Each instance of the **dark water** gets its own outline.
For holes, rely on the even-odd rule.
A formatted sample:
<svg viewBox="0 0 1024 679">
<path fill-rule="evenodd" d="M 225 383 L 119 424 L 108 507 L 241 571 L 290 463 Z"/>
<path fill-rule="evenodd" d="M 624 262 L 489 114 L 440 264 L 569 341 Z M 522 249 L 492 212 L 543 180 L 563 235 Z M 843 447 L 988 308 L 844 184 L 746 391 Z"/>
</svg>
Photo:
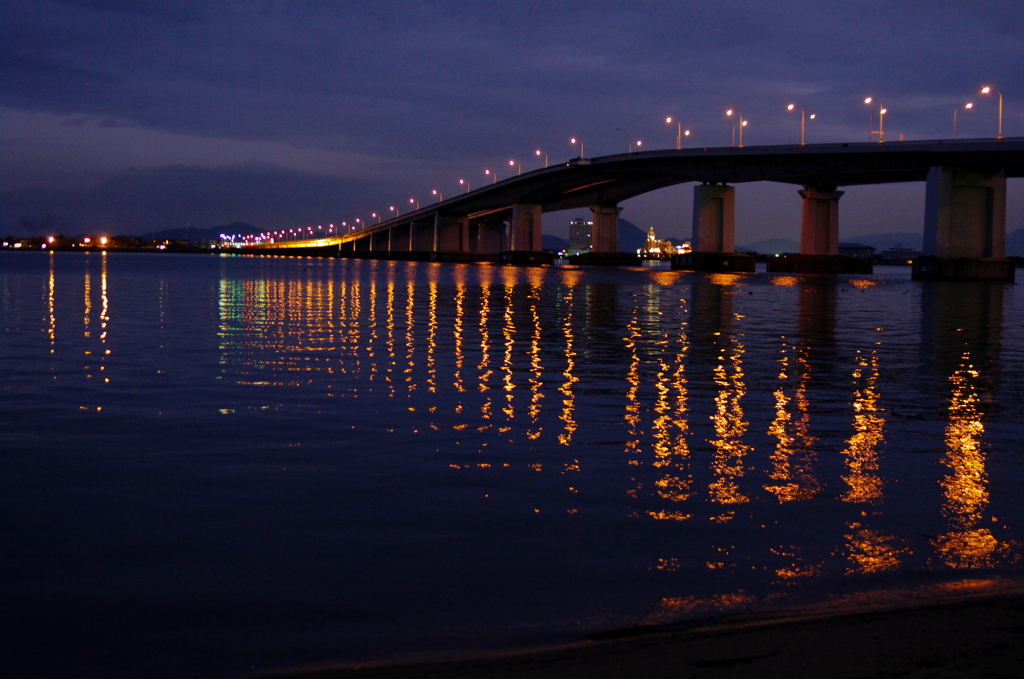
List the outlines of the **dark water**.
<svg viewBox="0 0 1024 679">
<path fill-rule="evenodd" d="M 905 268 L 862 277 L 708 276 L 654 270 L 538 269 L 336 260 L 108 254 L 0 254 L 0 424 L 2 664 L 5 677 L 203 677 L 294 665 L 559 641 L 604 629 L 825 600 L 852 593 L 943 583 L 953 586 L 1021 571 L 1024 481 L 1024 298 L 1018 285 L 912 283 Z"/>
</svg>

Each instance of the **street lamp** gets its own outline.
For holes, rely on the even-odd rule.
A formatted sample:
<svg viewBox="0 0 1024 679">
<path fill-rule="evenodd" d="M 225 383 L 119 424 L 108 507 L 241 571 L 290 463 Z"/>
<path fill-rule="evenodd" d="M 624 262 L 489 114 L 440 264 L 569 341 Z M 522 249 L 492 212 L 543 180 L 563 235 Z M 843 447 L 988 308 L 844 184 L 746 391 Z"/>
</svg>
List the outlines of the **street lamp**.
<svg viewBox="0 0 1024 679">
<path fill-rule="evenodd" d="M 466 188 L 466 193 L 470 193 L 470 183 L 467 181 L 463 179 L 459 179 L 458 182 L 461 185 L 465 184 Z"/>
<path fill-rule="evenodd" d="M 884 141 L 884 116 L 887 112 L 886 108 L 882 107 L 881 103 L 879 103 L 879 129 L 877 133 L 879 137 L 879 141 L 880 143 Z M 869 142 L 871 138 L 877 132 L 871 131 L 871 116 L 869 113 Z M 873 100 L 872 97 L 868 97 L 863 101 L 867 105 L 871 104 Z"/>
<path fill-rule="evenodd" d="M 535 155 L 539 157 L 543 155 L 545 160 L 545 164 L 544 167 L 547 168 L 548 166 L 548 155 L 540 150 L 539 149 L 535 151 Z"/>
<path fill-rule="evenodd" d="M 410 198 L 409 200 L 410 204 L 416 205 L 415 206 L 417 211 L 420 209 L 420 205 L 419 201 L 414 198 Z"/>
<path fill-rule="evenodd" d="M 488 169 L 485 169 L 484 174 L 492 177 L 492 184 L 496 183 L 496 173 Z"/>
<path fill-rule="evenodd" d="M 582 140 L 574 137 L 570 139 L 570 144 L 573 145 L 579 144 L 581 148 L 580 155 L 580 160 L 584 159 L 584 144 Z"/>
<path fill-rule="evenodd" d="M 677 125 L 677 140 L 676 149 L 681 151 L 681 142 L 683 136 L 688 136 L 692 133 L 688 129 L 684 131 L 681 127 L 681 122 L 676 119 Z M 673 121 L 673 117 L 666 117 L 666 124 L 671 124 Z"/>
<path fill-rule="evenodd" d="M 517 164 L 515 160 L 509 160 L 508 162 L 511 167 L 517 167 L 517 175 L 521 175 L 521 164 Z"/>
<path fill-rule="evenodd" d="M 389 209 L 390 212 L 394 212 L 395 213 L 395 217 L 399 216 L 399 212 L 396 206 L 390 206 Z"/>
<path fill-rule="evenodd" d="M 443 202 L 443 196 L 441 192 L 434 188 L 431 192 L 432 195 L 434 195 L 438 196 L 438 202 Z"/>
<path fill-rule="evenodd" d="M 748 121 L 743 119 L 742 115 L 732 109 L 728 109 L 726 112 L 726 116 L 732 116 L 735 112 L 738 118 L 739 136 L 739 147 L 743 147 L 743 129 L 748 123 Z M 736 125 L 733 126 L 733 145 L 735 146 L 736 139 L 735 138 Z"/>
<path fill-rule="evenodd" d="M 378 215 L 380 214 L 374 212 L 371 215 L 372 218 L 376 218 L 377 219 L 377 223 L 379 224 L 381 220 L 381 215 Z"/>
<path fill-rule="evenodd" d="M 801 111 L 801 120 L 800 137 L 801 139 L 800 144 L 803 145 L 805 144 L 805 111 L 800 107 L 794 104 L 790 104 L 786 107 L 788 111 L 792 111 L 796 108 Z M 816 118 L 816 114 L 812 114 L 808 117 L 812 120 Z"/>
<path fill-rule="evenodd" d="M 955 141 L 956 138 L 957 122 L 957 115 L 958 111 L 961 107 L 957 106 L 953 112 L 953 133 L 952 137 Z M 962 107 L 969 110 L 973 108 L 973 103 L 969 102 Z"/>
<path fill-rule="evenodd" d="M 987 95 L 993 92 L 999 95 L 999 104 L 998 127 L 998 139 L 1002 139 L 1002 118 L 1003 106 L 1002 101 L 1003 97 L 1000 91 L 995 90 L 989 86 L 982 87 L 981 93 Z"/>
</svg>

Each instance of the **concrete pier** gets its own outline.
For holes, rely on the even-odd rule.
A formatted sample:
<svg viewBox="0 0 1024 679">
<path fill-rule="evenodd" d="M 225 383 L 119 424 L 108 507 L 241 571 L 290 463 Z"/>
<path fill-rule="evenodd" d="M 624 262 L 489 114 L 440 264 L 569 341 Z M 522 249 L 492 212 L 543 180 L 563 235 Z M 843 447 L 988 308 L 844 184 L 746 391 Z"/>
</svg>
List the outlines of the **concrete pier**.
<svg viewBox="0 0 1024 679">
<path fill-rule="evenodd" d="M 508 250 L 519 251 L 542 251 L 541 241 L 542 237 L 542 206 L 534 204 L 516 203 L 512 205 L 512 215 L 509 227 L 509 235 Z"/>
<path fill-rule="evenodd" d="M 592 252 L 599 253 L 619 253 L 619 218 L 622 208 L 615 206 L 594 205 L 590 207 L 593 214 L 592 243 Z"/>
<path fill-rule="evenodd" d="M 805 187 L 799 194 L 803 199 L 801 231 L 801 255 L 838 255 L 839 238 L 838 231 L 838 202 L 844 192 L 832 189 L 824 189 Z"/>
<path fill-rule="evenodd" d="M 437 234 L 437 251 L 446 253 L 461 252 L 466 253 L 471 252 L 469 232 L 469 217 L 454 217 L 438 213 L 435 218 L 435 230 Z"/>
<path fill-rule="evenodd" d="M 786 273 L 832 274 L 856 273 L 871 274 L 874 266 L 868 261 L 839 255 L 839 199 L 844 193 L 833 186 L 821 187 L 806 186 L 798 192 L 802 199 L 801 240 L 800 254 L 770 258 L 767 263 L 767 270 L 771 272 Z"/>
<path fill-rule="evenodd" d="M 693 216 L 691 242 L 692 252 L 672 257 L 672 269 L 716 272 L 754 272 L 756 263 L 753 255 L 735 253 L 735 188 L 730 186 L 703 184 L 694 187 Z"/>
<path fill-rule="evenodd" d="M 1006 220 L 1006 172 L 1001 170 L 990 174 L 949 167 L 931 167 L 927 177 L 923 256 L 914 261 L 912 277 L 916 279 L 945 280 L 992 280 L 1013 281 L 1015 277 L 1015 264 L 1005 256 Z"/>
</svg>

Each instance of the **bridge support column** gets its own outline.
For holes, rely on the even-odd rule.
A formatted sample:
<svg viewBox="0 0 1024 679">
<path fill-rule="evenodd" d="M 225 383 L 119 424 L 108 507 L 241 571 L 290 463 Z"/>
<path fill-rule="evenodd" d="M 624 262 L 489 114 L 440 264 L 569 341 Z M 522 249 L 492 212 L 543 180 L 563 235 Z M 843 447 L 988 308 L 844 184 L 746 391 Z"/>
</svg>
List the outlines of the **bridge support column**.
<svg viewBox="0 0 1024 679">
<path fill-rule="evenodd" d="M 600 253 L 616 253 L 620 252 L 619 239 L 619 218 L 622 208 L 615 206 L 605 206 L 597 205 L 590 208 L 593 214 L 592 243 L 591 252 Z"/>
<path fill-rule="evenodd" d="M 672 256 L 672 268 L 678 270 L 738 272 L 754 272 L 756 259 L 751 255 L 735 253 L 735 188 L 730 186 L 702 184 L 694 187 L 691 253 Z"/>
<path fill-rule="evenodd" d="M 410 241 L 409 252 L 431 253 L 436 251 L 436 223 L 423 221 L 415 222 L 410 222 Z"/>
<path fill-rule="evenodd" d="M 435 219 L 435 228 L 437 235 L 437 250 L 440 259 L 454 260 L 473 259 L 469 256 L 472 252 L 469 234 L 469 217 L 450 216 L 438 214 Z"/>
<path fill-rule="evenodd" d="M 845 193 L 841 191 L 806 187 L 799 194 L 803 199 L 800 255 L 838 255 L 839 238 L 838 233 L 838 206 L 840 197 Z"/>
<path fill-rule="evenodd" d="M 475 231 L 473 243 L 473 250 L 478 255 L 497 255 L 505 249 L 505 232 L 504 222 L 481 222 L 475 225 Z"/>
<path fill-rule="evenodd" d="M 927 179 L 924 237 L 924 255 L 914 260 L 912 277 L 916 279 L 985 280 L 1013 281 L 1015 276 L 1014 263 L 1005 257 L 1006 215 L 1006 171 L 987 174 L 947 167 L 931 167 Z"/>
<path fill-rule="evenodd" d="M 538 252 L 542 250 L 541 240 L 542 236 L 542 210 L 541 205 L 516 203 L 512 207 L 512 216 L 509 228 L 509 234 L 508 251 L 525 251 Z"/>
<path fill-rule="evenodd" d="M 870 262 L 852 257 L 839 256 L 839 199 L 845 193 L 833 187 L 814 187 L 808 186 L 798 192 L 803 200 L 800 254 L 768 258 L 767 269 L 772 272 L 827 274 L 856 273 L 871 273 L 874 267 Z"/>
<path fill-rule="evenodd" d="M 370 251 L 376 253 L 380 253 L 386 257 L 390 250 L 390 230 L 386 231 L 380 231 L 370 234 Z"/>
</svg>

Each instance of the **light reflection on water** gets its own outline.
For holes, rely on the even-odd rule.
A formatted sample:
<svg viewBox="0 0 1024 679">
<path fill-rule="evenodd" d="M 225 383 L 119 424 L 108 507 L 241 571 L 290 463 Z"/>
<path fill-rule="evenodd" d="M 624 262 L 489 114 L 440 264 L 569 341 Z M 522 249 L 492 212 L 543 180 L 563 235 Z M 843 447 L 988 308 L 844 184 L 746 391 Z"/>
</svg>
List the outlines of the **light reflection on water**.
<svg viewBox="0 0 1024 679">
<path fill-rule="evenodd" d="M 556 640 L 599 629 L 733 610 L 786 605 L 939 580 L 1018 572 L 1021 529 L 1024 301 L 1013 285 L 914 283 L 900 275 L 838 278 L 683 274 L 661 270 L 535 269 L 344 260 L 219 258 L 57 254 L 3 256 L 0 306 L 4 343 L 4 533 L 21 556 L 4 570 L 4 600 L 25 615 L 24 634 L 43 629 L 63 609 L 66 655 L 43 662 L 26 640 L 24 662 L 59 677 L 61 662 L 76 662 L 93 675 L 150 674 L 159 665 L 176 677 L 316 661 Z M 211 641 L 197 670 L 188 642 L 200 627 Z M 97 605 L 108 615 L 86 635 L 74 624 L 94 616 Z M 104 654 L 128 637 L 138 652 Z"/>
</svg>

